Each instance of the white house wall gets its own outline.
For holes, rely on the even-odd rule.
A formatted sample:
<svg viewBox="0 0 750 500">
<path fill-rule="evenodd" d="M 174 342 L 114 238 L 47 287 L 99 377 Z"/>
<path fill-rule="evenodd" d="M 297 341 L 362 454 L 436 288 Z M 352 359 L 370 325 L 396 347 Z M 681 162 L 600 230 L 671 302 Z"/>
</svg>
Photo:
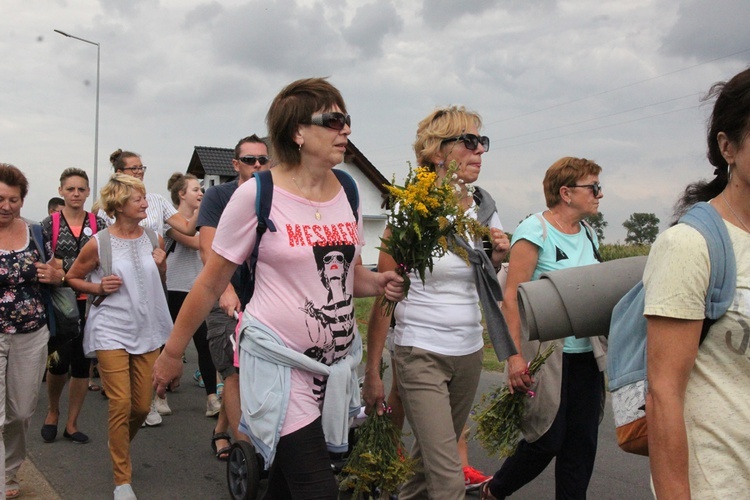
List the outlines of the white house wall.
<svg viewBox="0 0 750 500">
<path fill-rule="evenodd" d="M 380 239 L 385 228 L 386 218 L 386 213 L 381 207 L 382 200 L 381 191 L 362 172 L 359 168 L 354 165 L 346 163 L 342 163 L 336 167 L 349 173 L 357 183 L 359 188 L 361 210 L 362 214 L 364 233 L 366 244 L 362 251 L 362 256 L 363 264 L 368 267 L 376 267 L 378 258 L 378 252 L 377 248 L 380 244 Z"/>
</svg>

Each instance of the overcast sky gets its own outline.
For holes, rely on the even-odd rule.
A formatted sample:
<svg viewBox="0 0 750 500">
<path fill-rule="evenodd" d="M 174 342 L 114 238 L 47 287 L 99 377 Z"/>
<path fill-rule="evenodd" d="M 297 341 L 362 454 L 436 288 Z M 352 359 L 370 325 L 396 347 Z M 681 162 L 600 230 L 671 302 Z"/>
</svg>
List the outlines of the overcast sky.
<svg viewBox="0 0 750 500">
<path fill-rule="evenodd" d="M 705 156 L 705 123 L 711 108 L 699 100 L 714 82 L 730 78 L 750 63 L 750 3 L 746 0 L 414 0 L 398 1 L 346 0 L 212 1 L 190 0 L 3 0 L 0 12 L 0 161 L 16 164 L 30 177 L 31 187 L 22 214 L 37 220 L 46 215 L 46 201 L 56 193 L 60 171 L 73 165 L 93 173 L 96 64 L 96 47 L 53 33 L 54 28 L 101 44 L 101 82 L 99 140 L 99 188 L 111 172 L 108 155 L 117 148 L 138 152 L 149 169 L 145 178 L 148 189 L 166 194 L 166 180 L 173 171 L 185 171 L 195 146 L 233 147 L 239 138 L 252 133 L 265 134 L 265 115 L 270 102 L 283 86 L 299 77 L 326 76 L 341 90 L 352 118 L 352 141 L 387 178 L 404 176 L 418 122 L 437 106 L 460 103 L 481 114 L 492 149 L 485 154 L 479 183 L 495 196 L 503 223 L 510 232 L 528 214 L 544 209 L 541 181 L 547 167 L 563 155 L 591 158 L 603 166 L 605 242 L 624 241 L 623 221 L 633 212 L 655 212 L 665 228 L 678 195 L 688 182 L 713 175 Z"/>
</svg>

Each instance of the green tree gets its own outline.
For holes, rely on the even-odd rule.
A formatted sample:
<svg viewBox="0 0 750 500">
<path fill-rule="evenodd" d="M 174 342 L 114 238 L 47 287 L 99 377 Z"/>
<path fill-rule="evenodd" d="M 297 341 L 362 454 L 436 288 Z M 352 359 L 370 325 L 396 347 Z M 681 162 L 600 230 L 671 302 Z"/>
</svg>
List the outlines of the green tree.
<svg viewBox="0 0 750 500">
<path fill-rule="evenodd" d="M 600 211 L 596 215 L 588 217 L 585 220 L 594 230 L 600 243 L 604 240 L 604 235 L 603 231 L 609 224 L 604 220 L 603 215 Z"/>
<path fill-rule="evenodd" d="M 658 225 L 660 221 L 654 213 L 634 213 L 622 224 L 627 230 L 627 234 L 625 242 L 629 244 L 640 245 L 651 245 L 655 240 L 659 231 Z"/>
</svg>

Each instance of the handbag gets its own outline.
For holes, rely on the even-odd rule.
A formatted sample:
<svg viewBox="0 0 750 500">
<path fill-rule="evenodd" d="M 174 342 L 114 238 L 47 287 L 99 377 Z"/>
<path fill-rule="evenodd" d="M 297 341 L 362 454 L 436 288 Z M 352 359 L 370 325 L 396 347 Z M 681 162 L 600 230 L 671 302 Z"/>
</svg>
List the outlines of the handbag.
<svg viewBox="0 0 750 500">
<path fill-rule="evenodd" d="M 57 334 L 63 336 L 71 338 L 75 338 L 80 334 L 79 321 L 80 318 L 75 291 L 68 287 L 57 287 L 50 290 L 57 329 Z"/>
</svg>

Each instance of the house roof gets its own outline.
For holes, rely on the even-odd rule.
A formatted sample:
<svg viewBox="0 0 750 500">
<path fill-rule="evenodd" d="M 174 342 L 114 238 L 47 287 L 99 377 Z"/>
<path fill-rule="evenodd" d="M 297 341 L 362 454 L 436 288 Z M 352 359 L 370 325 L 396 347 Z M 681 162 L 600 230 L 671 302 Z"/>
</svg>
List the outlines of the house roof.
<svg viewBox="0 0 750 500">
<path fill-rule="evenodd" d="M 223 177 L 235 177 L 237 174 L 232 165 L 234 150 L 230 148 L 223 148 L 200 146 L 195 146 L 187 171 L 199 178 L 203 178 L 207 175 L 217 175 Z"/>
<path fill-rule="evenodd" d="M 230 148 L 222 148 L 202 146 L 195 146 L 187 171 L 199 178 L 203 178 L 207 175 L 215 175 L 223 177 L 236 177 L 236 172 L 232 165 L 234 151 Z M 391 184 L 350 140 L 346 147 L 345 162 L 355 166 L 383 193 L 388 192 L 383 184 Z"/>
</svg>

